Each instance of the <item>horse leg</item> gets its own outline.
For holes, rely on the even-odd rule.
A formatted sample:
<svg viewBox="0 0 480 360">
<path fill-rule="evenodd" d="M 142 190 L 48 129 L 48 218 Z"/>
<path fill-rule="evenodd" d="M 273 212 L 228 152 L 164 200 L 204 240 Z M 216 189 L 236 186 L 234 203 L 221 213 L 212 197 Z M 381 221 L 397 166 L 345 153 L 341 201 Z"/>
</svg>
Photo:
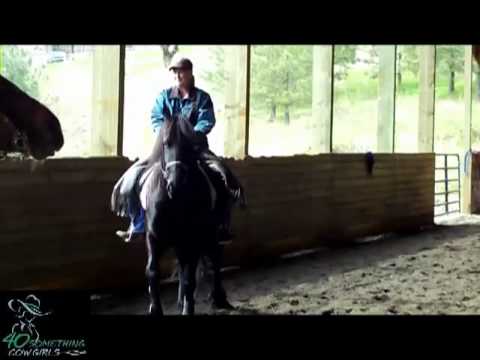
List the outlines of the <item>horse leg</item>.
<svg viewBox="0 0 480 360">
<path fill-rule="evenodd" d="M 222 259 L 223 247 L 216 242 L 209 247 L 208 256 L 212 262 L 213 272 L 213 281 L 212 290 L 210 296 L 211 301 L 212 299 L 212 307 L 219 309 L 226 309 L 231 310 L 235 308 L 228 302 L 226 292 L 222 284 L 221 267 Z"/>
<path fill-rule="evenodd" d="M 198 257 L 190 258 L 186 261 L 181 261 L 181 266 L 182 286 L 184 295 L 184 299 L 182 315 L 194 315 L 195 309 L 195 300 L 194 296 L 196 285 L 196 270 L 198 262 Z"/>
<path fill-rule="evenodd" d="M 184 306 L 185 292 L 185 290 L 183 284 L 183 279 L 181 275 L 182 274 L 181 267 L 177 261 L 176 272 L 176 273 L 178 277 L 178 289 L 177 302 L 177 306 L 180 311 L 182 311 Z M 200 270 L 200 266 L 197 266 L 196 277 L 196 284 L 198 285 L 201 275 L 199 274 Z M 197 285 L 195 290 L 194 297 L 195 299 L 197 294 L 198 289 Z M 205 260 L 201 261 L 205 263 Z"/>
<path fill-rule="evenodd" d="M 153 315 L 163 315 L 159 292 L 159 263 L 158 261 L 160 256 L 156 237 L 149 231 L 147 231 L 146 238 L 148 257 L 146 269 L 146 276 L 148 283 L 149 296 L 150 298 L 149 313 Z"/>
<path fill-rule="evenodd" d="M 177 306 L 180 312 L 181 310 L 182 312 L 184 305 L 184 296 L 185 298 L 184 284 L 182 280 L 182 271 L 181 267 L 177 261 L 176 269 L 178 270 L 176 270 L 178 277 L 178 289 Z"/>
</svg>

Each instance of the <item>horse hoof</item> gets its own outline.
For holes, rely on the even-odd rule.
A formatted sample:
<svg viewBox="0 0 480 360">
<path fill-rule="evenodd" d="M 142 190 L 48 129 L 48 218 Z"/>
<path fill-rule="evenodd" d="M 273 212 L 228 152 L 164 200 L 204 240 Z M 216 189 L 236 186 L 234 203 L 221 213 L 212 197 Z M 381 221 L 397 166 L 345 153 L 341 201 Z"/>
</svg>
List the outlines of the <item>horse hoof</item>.
<svg viewBox="0 0 480 360">
<path fill-rule="evenodd" d="M 182 313 L 182 315 L 191 316 L 193 316 L 195 312 L 194 308 L 189 306 L 184 306 Z"/>
<path fill-rule="evenodd" d="M 162 309 L 152 305 L 152 303 L 149 307 L 149 314 L 155 316 L 162 316 L 163 314 Z"/>
<path fill-rule="evenodd" d="M 177 306 L 178 310 L 182 311 L 184 307 L 184 303 L 182 302 L 177 302 Z"/>
</svg>

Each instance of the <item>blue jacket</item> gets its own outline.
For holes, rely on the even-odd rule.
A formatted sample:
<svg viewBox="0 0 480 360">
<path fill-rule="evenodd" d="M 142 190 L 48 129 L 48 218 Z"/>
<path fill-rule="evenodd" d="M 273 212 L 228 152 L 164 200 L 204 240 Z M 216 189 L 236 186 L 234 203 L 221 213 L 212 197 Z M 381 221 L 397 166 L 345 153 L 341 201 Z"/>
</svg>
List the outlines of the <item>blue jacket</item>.
<svg viewBox="0 0 480 360">
<path fill-rule="evenodd" d="M 191 119 L 194 130 L 202 133 L 206 135 L 211 131 L 216 122 L 214 112 L 213 104 L 209 94 L 201 89 L 194 87 L 189 95 L 187 99 L 181 99 L 178 88 L 171 87 L 162 91 L 157 97 L 151 113 L 151 120 L 153 129 L 156 134 L 163 124 L 165 115 L 172 116 L 182 113 L 187 116 L 191 109 L 195 100 L 197 104 L 196 113 Z"/>
</svg>

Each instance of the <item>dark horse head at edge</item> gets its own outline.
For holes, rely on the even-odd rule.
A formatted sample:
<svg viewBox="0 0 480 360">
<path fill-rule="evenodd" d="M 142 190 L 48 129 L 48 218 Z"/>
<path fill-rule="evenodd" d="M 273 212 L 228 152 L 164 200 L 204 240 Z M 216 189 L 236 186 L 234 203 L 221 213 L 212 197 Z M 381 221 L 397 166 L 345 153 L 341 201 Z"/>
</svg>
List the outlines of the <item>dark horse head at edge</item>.
<svg viewBox="0 0 480 360">
<path fill-rule="evenodd" d="M 36 159 L 41 160 L 49 156 L 53 156 L 55 152 L 60 150 L 64 144 L 64 139 L 61 125 L 57 117 L 44 105 L 24 92 L 11 82 L 0 75 L 0 114 L 3 114 L 6 118 L 19 132 L 24 134 L 27 140 L 26 151 Z"/>
</svg>

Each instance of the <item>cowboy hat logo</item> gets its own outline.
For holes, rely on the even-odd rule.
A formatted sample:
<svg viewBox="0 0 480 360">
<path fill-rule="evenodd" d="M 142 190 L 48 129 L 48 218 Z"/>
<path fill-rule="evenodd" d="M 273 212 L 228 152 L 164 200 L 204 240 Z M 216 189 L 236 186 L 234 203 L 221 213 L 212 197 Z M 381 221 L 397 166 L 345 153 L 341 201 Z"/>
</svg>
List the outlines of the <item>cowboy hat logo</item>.
<svg viewBox="0 0 480 360">
<path fill-rule="evenodd" d="M 53 312 L 50 311 L 45 313 L 40 310 L 40 300 L 36 296 L 31 294 L 26 297 L 24 301 L 17 299 L 12 299 L 8 302 L 8 306 L 10 310 L 14 312 L 17 319 L 17 321 L 12 327 L 12 333 L 25 333 L 29 334 L 32 341 L 37 341 L 39 338 L 39 334 L 33 322 L 37 317 L 41 317 L 49 315 Z"/>
</svg>

